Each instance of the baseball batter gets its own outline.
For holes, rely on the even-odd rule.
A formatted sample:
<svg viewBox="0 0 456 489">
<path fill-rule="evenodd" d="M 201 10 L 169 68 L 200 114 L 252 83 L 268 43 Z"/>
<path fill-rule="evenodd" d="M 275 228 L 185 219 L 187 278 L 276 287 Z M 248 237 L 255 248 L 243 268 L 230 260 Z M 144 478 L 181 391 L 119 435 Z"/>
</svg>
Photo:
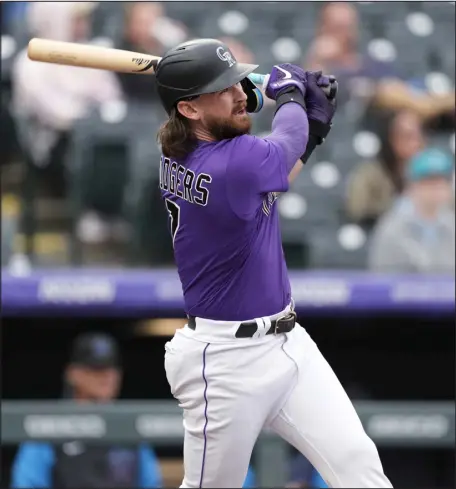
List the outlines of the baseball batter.
<svg viewBox="0 0 456 489">
<path fill-rule="evenodd" d="M 185 476 L 181 487 L 242 487 L 254 445 L 262 429 L 269 427 L 305 455 L 331 487 L 383 488 L 392 487 L 384 473 L 375 445 L 365 432 L 354 408 L 334 373 L 305 329 L 297 324 L 282 245 L 276 201 L 280 193 L 288 190 L 289 184 L 315 148 L 328 134 L 335 111 L 336 81 L 319 73 L 305 72 L 297 66 L 286 64 L 274 67 L 264 89 L 266 96 L 277 103 L 270 134 L 264 139 L 249 135 L 251 121 L 248 113 L 258 111 L 262 104 L 262 94 L 247 77 L 258 66 L 238 63 L 227 46 L 218 40 L 201 39 L 182 44 L 169 51 L 159 63 L 156 76 L 160 98 L 169 116 L 157 135 L 162 149 L 160 169 L 160 186 L 168 213 L 176 262 L 182 285 L 188 322 L 166 345 L 165 368 L 171 390 L 183 410 L 185 434 L 184 445 Z"/>
</svg>

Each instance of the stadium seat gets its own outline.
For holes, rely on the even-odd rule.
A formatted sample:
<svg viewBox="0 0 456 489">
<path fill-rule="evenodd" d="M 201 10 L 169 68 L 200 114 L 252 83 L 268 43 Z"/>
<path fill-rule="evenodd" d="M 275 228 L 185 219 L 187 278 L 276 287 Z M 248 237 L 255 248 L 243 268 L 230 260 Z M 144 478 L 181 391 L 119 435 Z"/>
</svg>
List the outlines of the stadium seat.
<svg viewBox="0 0 456 489">
<path fill-rule="evenodd" d="M 316 229 L 310 237 L 309 268 L 318 269 L 362 269 L 366 268 L 369 237 L 361 227 L 351 224 L 345 224 L 336 229 L 332 228 L 324 228 Z"/>
<path fill-rule="evenodd" d="M 71 134 L 69 152 L 67 158 L 68 168 L 71 174 L 71 197 L 76 219 L 84 209 L 93 208 L 105 214 L 116 216 L 122 214 L 123 210 L 124 195 L 129 181 L 130 155 L 137 139 L 142 135 L 148 138 L 150 144 L 154 137 L 159 124 L 160 111 L 154 106 L 143 106 L 127 105 L 119 112 L 120 107 L 107 107 L 103 110 L 93 112 L 89 118 L 80 121 L 75 125 Z"/>
<path fill-rule="evenodd" d="M 142 135 L 135 140 L 130 152 L 130 160 L 128 186 L 123 202 L 124 215 L 133 228 L 133 234 L 129 244 L 128 257 L 131 264 L 140 263 L 143 259 L 150 264 L 163 262 L 163 246 L 169 244 L 169 234 L 167 224 L 167 215 L 159 194 L 159 170 L 160 152 L 157 146 L 150 144 L 150 136 Z M 172 259 L 170 253 L 165 251 L 166 259 Z"/>
</svg>

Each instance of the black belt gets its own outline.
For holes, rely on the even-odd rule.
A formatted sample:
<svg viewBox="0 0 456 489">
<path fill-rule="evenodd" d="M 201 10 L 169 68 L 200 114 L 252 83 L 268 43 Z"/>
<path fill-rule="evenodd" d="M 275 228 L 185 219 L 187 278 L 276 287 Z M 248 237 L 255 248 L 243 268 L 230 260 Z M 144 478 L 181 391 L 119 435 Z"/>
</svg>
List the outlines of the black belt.
<svg viewBox="0 0 456 489">
<path fill-rule="evenodd" d="M 285 315 L 271 321 L 271 325 L 269 329 L 265 334 L 267 335 L 272 334 L 288 333 L 295 327 L 297 318 L 295 311 L 291 311 Z M 241 323 L 235 335 L 236 338 L 251 338 L 257 331 L 258 327 L 256 321 L 248 321 Z M 195 317 L 189 315 L 188 322 L 188 327 L 193 330 L 196 330 L 196 322 Z"/>
</svg>

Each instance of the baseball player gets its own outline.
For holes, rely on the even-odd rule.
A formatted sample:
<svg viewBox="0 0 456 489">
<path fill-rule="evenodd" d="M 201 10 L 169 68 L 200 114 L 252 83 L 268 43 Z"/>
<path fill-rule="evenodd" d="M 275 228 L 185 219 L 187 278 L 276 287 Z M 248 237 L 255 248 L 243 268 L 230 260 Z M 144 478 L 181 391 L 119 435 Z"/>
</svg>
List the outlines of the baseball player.
<svg viewBox="0 0 456 489">
<path fill-rule="evenodd" d="M 330 487 L 386 488 L 392 486 L 384 474 L 376 447 L 365 432 L 353 406 L 336 376 L 305 329 L 297 324 L 282 246 L 276 201 L 280 193 L 288 190 L 289 184 L 315 148 L 328 135 L 336 104 L 325 92 L 334 94 L 335 80 L 290 64 L 275 65 L 264 88 L 266 96 L 277 103 L 270 135 L 260 138 L 250 135 L 251 120 L 248 113 L 258 111 L 262 104 L 262 94 L 247 77 L 259 66 L 238 63 L 226 45 L 215 39 L 199 39 L 182 44 L 170 50 L 158 64 L 156 76 L 160 98 L 169 118 L 159 131 L 158 140 L 161 145 L 160 186 L 168 213 L 176 263 L 182 284 L 188 323 L 166 344 L 165 369 L 171 391 L 183 410 L 185 434 L 184 443 L 185 476 L 181 487 L 242 487 L 254 445 L 262 429 L 268 427 L 299 450 L 314 466 Z"/>
</svg>

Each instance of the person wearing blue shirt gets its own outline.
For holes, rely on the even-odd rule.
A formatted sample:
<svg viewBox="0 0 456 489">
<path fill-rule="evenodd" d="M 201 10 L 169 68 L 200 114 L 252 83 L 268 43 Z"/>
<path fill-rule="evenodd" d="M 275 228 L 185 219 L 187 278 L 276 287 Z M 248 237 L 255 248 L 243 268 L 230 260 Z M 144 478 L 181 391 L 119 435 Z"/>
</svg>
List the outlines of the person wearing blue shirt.
<svg viewBox="0 0 456 489">
<path fill-rule="evenodd" d="M 16 455 L 12 468 L 11 487 L 16 489 L 25 488 L 98 488 L 120 487 L 157 488 L 162 487 L 162 477 L 159 462 L 152 448 L 144 443 L 129 445 L 116 444 L 106 445 L 93 445 L 74 440 L 66 440 L 59 444 L 53 444 L 35 441 L 29 441 L 21 444 Z M 101 334 L 87 334 L 79 336 L 74 343 L 70 362 L 65 371 L 66 397 L 70 397 L 76 402 L 109 402 L 117 397 L 121 384 L 121 370 L 119 348 L 112 337 Z"/>
<path fill-rule="evenodd" d="M 248 472 L 246 478 L 244 482 L 243 488 L 246 489 L 251 489 L 256 487 L 256 482 L 255 473 L 252 467 L 249 467 Z"/>
<path fill-rule="evenodd" d="M 327 488 L 328 486 L 321 476 L 307 459 L 302 454 L 298 453 L 292 460 L 290 467 L 290 472 L 289 481 L 287 484 L 287 488 L 312 489 L 320 489 Z"/>
<path fill-rule="evenodd" d="M 52 479 L 53 470 L 56 459 L 54 448 L 51 444 L 38 442 L 27 442 L 22 444 L 17 454 L 12 470 L 12 482 L 11 487 L 17 489 L 42 488 L 50 488 L 54 487 Z M 138 448 L 138 454 L 139 460 L 137 478 L 134 487 L 143 488 L 157 488 L 162 487 L 162 480 L 160 468 L 158 460 L 153 450 L 145 444 L 141 444 Z M 78 457 L 84 450 L 84 444 L 77 442 L 69 442 L 63 445 L 66 452 Z M 256 487 L 255 472 L 250 466 L 243 487 L 245 489 L 252 489 Z"/>
<path fill-rule="evenodd" d="M 49 488 L 58 487 L 53 481 L 54 472 L 56 460 L 56 450 L 54 446 L 48 443 L 36 442 L 26 442 L 21 445 L 16 456 L 12 470 L 12 476 L 11 487 L 16 489 L 43 488 Z M 162 480 L 159 462 L 153 450 L 145 444 L 141 444 L 137 449 L 137 467 L 138 467 L 135 484 L 131 487 L 145 488 L 157 488 L 162 487 Z M 76 442 L 69 442 L 62 445 L 64 451 L 68 453 L 73 453 L 72 457 L 78 457 L 85 449 L 82 443 Z M 113 450 L 117 449 L 109 447 Z"/>
<path fill-rule="evenodd" d="M 14 34 L 14 27 L 21 22 L 25 22 L 28 5 L 28 2 L 19 2 L 2 2 L 0 7 L 2 15 L 1 16 L 1 22 L 2 34 Z"/>
<path fill-rule="evenodd" d="M 368 259 L 369 268 L 374 272 L 389 273 L 454 274 L 456 266 L 455 251 L 454 168 L 454 158 L 437 148 L 427 148 L 414 155 L 405 165 L 405 189 L 391 207 L 381 218 L 373 230 Z"/>
</svg>

